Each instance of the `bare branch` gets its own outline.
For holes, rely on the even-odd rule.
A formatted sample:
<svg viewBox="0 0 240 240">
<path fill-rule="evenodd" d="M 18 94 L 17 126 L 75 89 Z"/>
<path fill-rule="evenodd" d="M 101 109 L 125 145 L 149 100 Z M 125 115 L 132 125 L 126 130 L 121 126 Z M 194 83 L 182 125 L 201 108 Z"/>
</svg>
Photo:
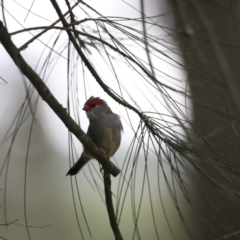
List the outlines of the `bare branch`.
<svg viewBox="0 0 240 240">
<path fill-rule="evenodd" d="M 119 229 L 118 224 L 117 222 L 115 213 L 112 200 L 111 183 L 111 179 L 109 174 L 106 174 L 104 177 L 104 185 L 105 191 L 106 205 L 108 213 L 110 224 L 115 237 L 115 240 L 123 240 L 123 238 Z"/>
</svg>

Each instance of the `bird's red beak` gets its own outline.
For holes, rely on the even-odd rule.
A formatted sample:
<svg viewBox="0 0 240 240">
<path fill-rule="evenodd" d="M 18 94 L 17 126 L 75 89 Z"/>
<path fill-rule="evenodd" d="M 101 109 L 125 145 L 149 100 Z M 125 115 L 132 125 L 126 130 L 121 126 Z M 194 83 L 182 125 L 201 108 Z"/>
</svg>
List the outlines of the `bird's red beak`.
<svg viewBox="0 0 240 240">
<path fill-rule="evenodd" d="M 87 111 L 91 110 L 90 109 L 88 105 L 84 105 L 83 109 L 81 110 Z"/>
</svg>

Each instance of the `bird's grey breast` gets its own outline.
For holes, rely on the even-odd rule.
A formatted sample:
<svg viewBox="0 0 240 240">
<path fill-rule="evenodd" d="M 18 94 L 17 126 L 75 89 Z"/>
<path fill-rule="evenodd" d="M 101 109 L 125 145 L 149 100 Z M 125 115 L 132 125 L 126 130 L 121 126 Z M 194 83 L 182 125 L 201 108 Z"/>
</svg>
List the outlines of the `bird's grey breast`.
<svg viewBox="0 0 240 240">
<path fill-rule="evenodd" d="M 97 146 L 105 151 L 106 155 L 110 157 L 113 156 L 119 147 L 121 140 L 121 135 L 122 125 L 119 116 L 113 113 L 109 114 L 105 114 L 100 117 L 100 118 L 90 121 L 90 124 L 88 130 L 88 135 L 93 141 Z"/>
</svg>

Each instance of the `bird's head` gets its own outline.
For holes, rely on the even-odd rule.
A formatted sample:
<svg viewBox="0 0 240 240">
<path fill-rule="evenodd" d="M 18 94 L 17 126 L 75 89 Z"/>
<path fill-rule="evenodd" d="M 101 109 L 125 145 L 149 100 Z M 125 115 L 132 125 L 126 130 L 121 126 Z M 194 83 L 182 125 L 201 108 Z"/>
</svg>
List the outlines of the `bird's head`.
<svg viewBox="0 0 240 240">
<path fill-rule="evenodd" d="M 91 96 L 86 102 L 84 105 L 83 110 L 86 111 L 87 117 L 91 120 L 97 119 L 99 117 L 106 113 L 108 113 L 110 108 L 108 106 L 106 102 L 98 97 Z"/>
</svg>

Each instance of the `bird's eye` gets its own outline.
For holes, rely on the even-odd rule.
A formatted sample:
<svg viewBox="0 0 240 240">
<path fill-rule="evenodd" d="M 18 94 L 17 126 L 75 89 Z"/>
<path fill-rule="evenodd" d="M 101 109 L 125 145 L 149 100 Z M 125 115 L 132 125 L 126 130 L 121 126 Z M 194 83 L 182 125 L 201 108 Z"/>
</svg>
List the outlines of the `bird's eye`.
<svg viewBox="0 0 240 240">
<path fill-rule="evenodd" d="M 97 104 L 92 104 L 92 107 L 95 107 L 96 105 Z"/>
</svg>

